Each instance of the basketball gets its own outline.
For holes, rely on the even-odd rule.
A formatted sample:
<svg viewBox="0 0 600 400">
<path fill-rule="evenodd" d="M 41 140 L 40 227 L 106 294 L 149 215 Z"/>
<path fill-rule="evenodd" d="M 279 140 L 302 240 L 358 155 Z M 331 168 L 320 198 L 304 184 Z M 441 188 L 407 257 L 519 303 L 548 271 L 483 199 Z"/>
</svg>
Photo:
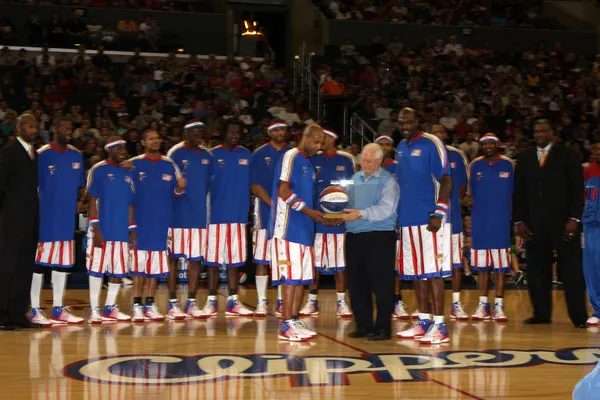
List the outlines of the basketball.
<svg viewBox="0 0 600 400">
<path fill-rule="evenodd" d="M 341 213 L 348 205 L 349 198 L 345 191 L 341 188 L 336 186 L 330 186 L 325 189 L 320 193 L 319 197 L 319 201 L 322 208 L 325 212 L 330 213 Z"/>
</svg>

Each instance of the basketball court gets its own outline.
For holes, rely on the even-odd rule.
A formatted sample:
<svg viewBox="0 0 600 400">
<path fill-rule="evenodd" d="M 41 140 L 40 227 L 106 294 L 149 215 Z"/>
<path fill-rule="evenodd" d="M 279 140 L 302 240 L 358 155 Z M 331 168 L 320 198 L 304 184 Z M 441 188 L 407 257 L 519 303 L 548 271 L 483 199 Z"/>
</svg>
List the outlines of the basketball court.
<svg viewBox="0 0 600 400">
<path fill-rule="evenodd" d="M 320 316 L 305 319 L 308 326 L 321 335 L 311 343 L 290 343 L 277 340 L 278 321 L 272 316 L 265 318 L 224 318 L 225 289 L 220 290 L 219 317 L 206 320 L 136 324 L 116 323 L 93 326 L 87 324 L 16 332 L 0 332 L 0 383 L 3 388 L 2 398 L 27 399 L 96 399 L 100 400 L 135 399 L 318 399 L 322 398 L 383 399 L 570 399 L 574 385 L 593 368 L 600 354 L 600 338 L 597 328 L 574 329 L 567 319 L 562 291 L 554 291 L 555 310 L 553 324 L 549 326 L 524 326 L 521 321 L 531 315 L 527 290 L 512 290 L 507 292 L 504 309 L 511 320 L 505 324 L 490 322 L 449 322 L 452 343 L 432 347 L 395 339 L 379 342 L 348 338 L 354 322 L 335 318 L 336 298 L 333 290 L 320 291 Z M 87 290 L 68 290 L 65 301 L 77 315 L 87 316 L 88 294 Z M 478 300 L 478 291 L 467 291 L 462 295 L 467 310 L 472 311 Z M 255 304 L 255 289 L 243 288 L 239 297 L 249 306 Z M 119 300 L 123 310 L 130 304 L 130 288 L 121 291 Z M 167 293 L 163 286 L 158 294 L 157 303 L 162 311 L 166 307 Z M 51 308 L 51 291 L 44 290 L 42 308 Z M 414 293 L 406 291 L 404 299 L 411 311 L 415 304 Z M 394 331 L 405 329 L 411 322 L 393 323 Z M 276 290 L 269 290 L 272 305 L 275 301 Z M 202 302 L 207 292 L 203 289 L 198 298 Z M 183 287 L 180 293 L 183 299 L 187 288 Z"/>
</svg>

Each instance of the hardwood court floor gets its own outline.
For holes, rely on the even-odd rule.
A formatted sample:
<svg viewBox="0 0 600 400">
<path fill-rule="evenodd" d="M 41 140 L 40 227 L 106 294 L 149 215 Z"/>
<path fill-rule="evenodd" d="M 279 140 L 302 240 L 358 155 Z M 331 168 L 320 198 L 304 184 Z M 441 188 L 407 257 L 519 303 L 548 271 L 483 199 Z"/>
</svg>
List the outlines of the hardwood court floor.
<svg viewBox="0 0 600 400">
<path fill-rule="evenodd" d="M 141 399 L 339 399 L 570 399 L 574 385 L 592 369 L 600 354 L 600 337 L 597 329 L 574 329 L 566 318 L 563 292 L 554 292 L 555 307 L 554 322 L 551 326 L 529 327 L 520 322 L 531 314 L 526 290 L 512 290 L 506 295 L 506 312 L 511 320 L 505 324 L 490 322 L 449 322 L 452 343 L 439 347 L 419 346 L 410 341 L 371 342 L 347 338 L 354 323 L 335 318 L 335 292 L 320 291 L 320 316 L 305 321 L 321 335 L 310 344 L 293 344 L 277 341 L 276 334 L 278 324 L 276 318 L 225 318 L 223 314 L 211 320 L 136 324 L 123 323 L 98 326 L 84 325 L 15 332 L 0 332 L 0 382 L 2 399 L 102 400 Z M 65 300 L 79 316 L 87 316 L 87 290 L 68 290 Z M 478 300 L 477 291 L 466 291 L 462 297 L 470 313 Z M 255 290 L 245 289 L 240 296 L 247 304 L 255 304 Z M 121 290 L 120 299 L 124 312 L 129 304 L 130 290 Z M 43 304 L 48 309 L 51 305 L 51 291 L 43 291 Z M 164 312 L 167 293 L 161 288 L 158 304 Z M 413 292 L 405 292 L 405 300 L 411 308 L 415 305 Z M 409 322 L 394 322 L 394 330 L 400 330 L 409 326 Z M 225 308 L 225 298 L 220 295 L 219 309 Z M 198 299 L 203 299 L 207 292 L 201 291 Z M 270 290 L 273 304 L 276 291 Z"/>
</svg>

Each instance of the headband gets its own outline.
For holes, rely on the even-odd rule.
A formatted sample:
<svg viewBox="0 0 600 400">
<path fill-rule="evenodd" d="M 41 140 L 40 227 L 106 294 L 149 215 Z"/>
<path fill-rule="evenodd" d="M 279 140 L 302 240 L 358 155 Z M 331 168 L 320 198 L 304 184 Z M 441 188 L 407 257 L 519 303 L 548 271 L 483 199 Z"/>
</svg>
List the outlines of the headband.
<svg viewBox="0 0 600 400">
<path fill-rule="evenodd" d="M 186 130 L 198 127 L 203 127 L 204 125 L 205 124 L 199 121 L 194 121 L 196 122 L 192 122 L 185 125 L 184 128 Z"/>
<path fill-rule="evenodd" d="M 275 123 L 274 123 L 268 126 L 267 130 L 269 131 L 277 129 L 286 129 L 287 127 L 288 126 L 284 123 L 279 122 Z"/>
<path fill-rule="evenodd" d="M 336 140 L 338 139 L 338 135 L 335 133 L 331 131 L 324 129 L 323 130 L 324 134 Z"/>
<path fill-rule="evenodd" d="M 375 143 L 378 143 L 384 140 L 388 140 L 391 144 L 394 144 L 395 143 L 392 137 L 391 137 L 387 135 L 381 135 L 375 139 Z"/>
<path fill-rule="evenodd" d="M 106 151 L 111 148 L 117 146 L 122 145 L 126 145 L 127 142 L 121 139 L 110 142 L 108 142 L 104 147 L 104 148 Z"/>
<path fill-rule="evenodd" d="M 492 134 L 485 134 L 484 136 L 480 138 L 479 142 L 491 141 L 498 142 L 500 142 L 499 141 L 498 137 Z"/>
</svg>

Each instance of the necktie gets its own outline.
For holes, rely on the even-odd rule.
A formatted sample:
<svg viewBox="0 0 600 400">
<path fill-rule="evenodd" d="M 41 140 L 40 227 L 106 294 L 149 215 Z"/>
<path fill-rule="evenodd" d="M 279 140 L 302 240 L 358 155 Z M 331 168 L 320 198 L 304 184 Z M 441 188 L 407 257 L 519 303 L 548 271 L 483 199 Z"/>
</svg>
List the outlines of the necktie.
<svg viewBox="0 0 600 400">
<path fill-rule="evenodd" d="M 547 155 L 547 151 L 544 149 L 542 149 L 540 154 L 539 161 L 540 166 L 544 166 L 546 159 Z"/>
<path fill-rule="evenodd" d="M 33 150 L 31 146 L 30 145 L 28 149 L 28 153 L 29 155 L 31 160 L 35 159 L 34 158 L 34 155 Z"/>
</svg>

